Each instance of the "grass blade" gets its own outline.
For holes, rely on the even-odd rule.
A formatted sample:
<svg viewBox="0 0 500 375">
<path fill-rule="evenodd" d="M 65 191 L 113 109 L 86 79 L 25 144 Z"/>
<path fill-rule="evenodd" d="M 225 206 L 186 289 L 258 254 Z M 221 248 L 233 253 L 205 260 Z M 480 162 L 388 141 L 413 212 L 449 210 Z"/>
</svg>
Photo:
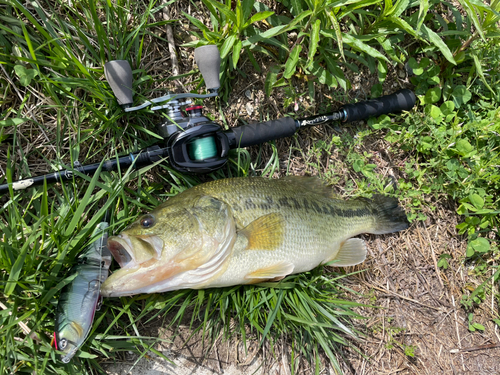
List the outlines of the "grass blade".
<svg viewBox="0 0 500 375">
<path fill-rule="evenodd" d="M 317 19 L 312 26 L 310 33 L 310 39 L 308 57 L 308 63 L 306 67 L 309 68 L 311 67 L 315 57 L 319 42 L 319 36 L 321 25 L 321 20 Z"/>
<path fill-rule="evenodd" d="M 421 25 L 423 26 L 421 30 L 422 34 L 424 34 L 430 42 L 436 46 L 441 52 L 446 59 L 451 63 L 455 65 L 456 65 L 456 62 L 454 58 L 452 53 L 448 47 L 438 34 L 433 31 L 426 26 L 427 25 Z"/>
<path fill-rule="evenodd" d="M 296 45 L 293 49 L 285 65 L 284 78 L 288 79 L 292 77 L 296 70 L 296 68 L 299 58 L 300 53 L 302 49 L 302 45 Z"/>
</svg>

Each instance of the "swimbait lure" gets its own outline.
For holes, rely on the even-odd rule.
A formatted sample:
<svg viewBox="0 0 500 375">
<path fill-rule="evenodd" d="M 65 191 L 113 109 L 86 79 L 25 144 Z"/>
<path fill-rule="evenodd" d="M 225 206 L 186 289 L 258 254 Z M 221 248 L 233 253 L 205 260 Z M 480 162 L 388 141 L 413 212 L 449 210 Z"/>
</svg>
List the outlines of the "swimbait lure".
<svg viewBox="0 0 500 375">
<path fill-rule="evenodd" d="M 55 349 L 63 352 L 61 359 L 64 363 L 68 363 L 85 341 L 91 329 L 95 313 L 99 306 L 101 285 L 107 278 L 110 264 L 112 259 L 111 254 L 106 245 L 108 236 L 106 231 L 109 225 L 107 221 L 102 221 L 95 230 L 94 235 L 100 235 L 98 239 L 87 247 L 80 257 L 78 263 L 72 270 L 76 277 L 62 289 L 56 312 L 54 337 Z"/>
</svg>

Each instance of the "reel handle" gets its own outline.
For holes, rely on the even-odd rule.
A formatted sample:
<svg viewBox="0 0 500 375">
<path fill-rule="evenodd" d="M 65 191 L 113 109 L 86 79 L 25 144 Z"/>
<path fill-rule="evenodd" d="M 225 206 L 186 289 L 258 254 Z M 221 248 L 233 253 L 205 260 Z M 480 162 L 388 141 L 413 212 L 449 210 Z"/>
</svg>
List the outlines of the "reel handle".
<svg viewBox="0 0 500 375">
<path fill-rule="evenodd" d="M 221 60 L 220 53 L 216 45 L 205 45 L 195 49 L 195 60 L 205 81 L 205 84 L 209 92 L 216 92 L 220 87 L 220 80 L 219 80 Z"/>
<path fill-rule="evenodd" d="M 133 79 L 132 70 L 127 60 L 112 60 L 104 64 L 104 70 L 105 76 L 119 104 L 124 108 L 130 107 L 133 103 L 132 81 Z"/>
</svg>

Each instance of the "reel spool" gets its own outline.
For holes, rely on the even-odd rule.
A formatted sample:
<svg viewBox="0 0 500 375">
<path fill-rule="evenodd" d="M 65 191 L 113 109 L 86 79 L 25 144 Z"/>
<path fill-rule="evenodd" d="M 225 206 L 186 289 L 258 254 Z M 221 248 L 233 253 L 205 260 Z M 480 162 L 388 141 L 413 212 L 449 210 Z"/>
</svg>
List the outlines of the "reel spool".
<svg viewBox="0 0 500 375">
<path fill-rule="evenodd" d="M 188 151 L 189 155 L 193 160 L 197 161 L 201 161 L 215 157 L 217 154 L 217 148 L 213 137 L 204 137 L 202 138 L 198 138 L 191 141 L 188 145 Z"/>
</svg>

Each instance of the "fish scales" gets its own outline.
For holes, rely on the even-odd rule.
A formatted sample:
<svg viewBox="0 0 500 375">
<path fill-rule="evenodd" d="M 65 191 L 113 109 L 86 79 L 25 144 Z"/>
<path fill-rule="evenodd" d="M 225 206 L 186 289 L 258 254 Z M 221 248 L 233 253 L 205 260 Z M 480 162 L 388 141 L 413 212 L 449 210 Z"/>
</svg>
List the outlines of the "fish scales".
<svg viewBox="0 0 500 375">
<path fill-rule="evenodd" d="M 245 206 L 243 210 L 234 212 L 235 219 L 241 229 L 264 214 L 277 213 L 283 215 L 286 227 L 284 232 L 291 234 L 284 239 L 283 245 L 271 252 L 264 251 L 256 253 L 246 252 L 244 248 L 236 248 L 228 271 L 214 286 L 230 285 L 235 273 L 241 273 L 248 269 L 265 267 L 271 257 L 272 261 L 289 260 L 295 264 L 294 273 L 306 271 L 316 266 L 340 247 L 340 243 L 348 237 L 364 232 L 370 228 L 374 214 L 357 200 L 347 201 L 329 198 L 294 183 L 293 179 L 274 180 L 262 179 L 250 179 L 252 183 L 248 183 L 245 179 L 230 179 L 216 181 L 198 186 L 199 190 L 204 194 L 212 196 L 225 202 L 232 207 L 243 201 Z M 240 192 L 237 196 L 227 193 L 219 193 L 225 188 Z M 332 245 L 332 237 L 337 239 Z M 222 181 L 222 188 L 217 181 Z M 307 220 L 303 219 L 307 214 Z"/>
<path fill-rule="evenodd" d="M 399 207 L 396 199 L 378 195 L 371 200 L 363 198 L 344 200 L 334 198 L 332 192 L 317 179 L 295 177 L 282 179 L 238 178 L 218 180 L 198 185 L 172 198 L 135 222 L 118 237 L 110 237 L 108 244 L 113 256 L 122 263 L 120 252 L 125 253 L 133 260 L 123 269 L 116 272 L 103 284 L 101 293 L 106 296 L 128 295 L 147 292 L 151 293 L 184 288 L 203 288 L 255 283 L 267 280 L 278 280 L 289 274 L 307 271 L 320 264 L 335 260 L 340 267 L 361 263 L 366 258 L 366 248 L 363 241 L 352 237 L 362 233 L 378 234 L 395 232 L 406 228 L 408 224 L 404 211 Z M 190 229 L 185 231 L 174 223 L 180 223 L 180 217 L 191 219 Z M 136 259 L 146 259 L 145 253 L 152 254 L 146 267 Z M 136 238 L 148 242 L 142 249 Z M 163 246 L 152 249 L 149 244 L 154 242 Z M 146 228 L 141 224 L 144 220 L 153 226 Z"/>
</svg>

